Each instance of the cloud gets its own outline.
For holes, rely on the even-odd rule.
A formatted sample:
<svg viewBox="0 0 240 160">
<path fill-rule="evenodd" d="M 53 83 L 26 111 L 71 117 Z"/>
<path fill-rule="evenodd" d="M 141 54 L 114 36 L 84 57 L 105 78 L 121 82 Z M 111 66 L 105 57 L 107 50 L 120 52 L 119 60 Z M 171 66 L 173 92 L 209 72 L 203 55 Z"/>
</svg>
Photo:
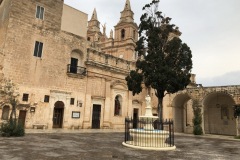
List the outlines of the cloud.
<svg viewBox="0 0 240 160">
<path fill-rule="evenodd" d="M 200 77 L 205 77 L 203 78 L 199 78 L 200 83 L 210 86 L 221 85 L 230 85 L 239 84 L 236 77 L 231 77 L 235 75 L 240 75 L 238 71 L 232 72 L 240 68 L 240 63 L 238 62 L 240 58 L 240 45 L 239 41 L 240 27 L 240 0 L 232 0 L 228 1 L 224 0 L 211 1 L 207 0 L 161 0 L 159 6 L 159 10 L 163 12 L 163 14 L 172 18 L 171 22 L 179 27 L 182 34 L 181 38 L 191 49 L 193 56 L 193 73 Z M 119 22 L 120 17 L 120 13 L 124 8 L 125 0 L 93 0 L 89 1 L 83 0 L 65 0 L 64 2 L 69 5 L 88 14 L 88 18 L 90 19 L 94 8 L 96 8 L 99 20 L 102 24 L 106 23 L 106 32 L 109 37 L 110 30 Z M 142 7 L 153 0 L 130 0 L 135 22 L 139 24 L 139 18 L 143 12 Z"/>
<path fill-rule="evenodd" d="M 207 86 L 221 86 L 236 85 L 240 85 L 240 69 L 239 71 L 235 71 L 226 73 L 222 75 L 218 76 L 205 78 L 201 78 L 201 77 L 196 79 L 197 83 L 201 84 L 206 87 Z"/>
</svg>

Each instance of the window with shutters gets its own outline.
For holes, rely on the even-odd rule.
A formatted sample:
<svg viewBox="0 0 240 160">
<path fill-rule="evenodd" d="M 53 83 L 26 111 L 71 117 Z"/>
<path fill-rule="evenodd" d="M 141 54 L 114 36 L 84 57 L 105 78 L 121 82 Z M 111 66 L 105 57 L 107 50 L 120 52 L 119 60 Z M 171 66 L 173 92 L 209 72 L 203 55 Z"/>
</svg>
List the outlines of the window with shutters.
<svg viewBox="0 0 240 160">
<path fill-rule="evenodd" d="M 35 42 L 34 55 L 36 57 L 42 57 L 43 43 L 38 41 Z"/>
<path fill-rule="evenodd" d="M 44 16 L 44 7 L 38 6 L 37 5 L 36 12 L 36 18 L 43 20 Z"/>
</svg>

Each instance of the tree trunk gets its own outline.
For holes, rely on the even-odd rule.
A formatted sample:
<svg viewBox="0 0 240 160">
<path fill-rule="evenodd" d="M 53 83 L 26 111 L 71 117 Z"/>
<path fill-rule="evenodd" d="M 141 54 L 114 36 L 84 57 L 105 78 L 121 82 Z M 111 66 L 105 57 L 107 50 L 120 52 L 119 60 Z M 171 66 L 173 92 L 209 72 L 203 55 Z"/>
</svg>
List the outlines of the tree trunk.
<svg viewBox="0 0 240 160">
<path fill-rule="evenodd" d="M 16 119 L 16 106 L 14 105 L 12 105 L 12 110 L 10 116 L 10 120 L 13 120 L 13 118 Z"/>
<path fill-rule="evenodd" d="M 162 101 L 163 103 L 163 97 L 158 97 L 158 116 L 161 121 L 163 118 L 163 106 Z"/>
</svg>

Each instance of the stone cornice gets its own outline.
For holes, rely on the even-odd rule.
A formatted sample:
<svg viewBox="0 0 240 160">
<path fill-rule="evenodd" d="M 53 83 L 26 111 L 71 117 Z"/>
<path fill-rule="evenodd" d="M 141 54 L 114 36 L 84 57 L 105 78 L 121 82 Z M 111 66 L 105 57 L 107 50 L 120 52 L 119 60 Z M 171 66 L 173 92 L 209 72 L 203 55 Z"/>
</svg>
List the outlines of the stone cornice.
<svg viewBox="0 0 240 160">
<path fill-rule="evenodd" d="M 100 99 L 105 100 L 105 97 L 101 96 L 91 96 L 92 99 Z"/>
<path fill-rule="evenodd" d="M 104 70 L 108 71 L 122 74 L 126 75 L 130 72 L 129 71 L 128 69 L 124 69 L 117 67 L 112 66 L 108 64 L 97 62 L 92 60 L 88 60 L 84 63 L 87 65 L 92 66 L 103 69 Z"/>
<path fill-rule="evenodd" d="M 50 93 L 54 93 L 65 94 L 71 94 L 71 92 L 64 91 L 56 90 L 50 90 Z"/>
<path fill-rule="evenodd" d="M 110 55 L 103 52 L 98 51 L 92 48 L 88 48 L 87 51 L 88 49 L 88 55 L 90 51 L 94 54 L 98 54 L 98 55 L 107 57 L 108 58 L 112 58 L 127 64 L 130 64 L 130 61 L 123 59 L 121 59 L 121 58 Z M 88 59 L 87 61 L 89 61 Z"/>
</svg>

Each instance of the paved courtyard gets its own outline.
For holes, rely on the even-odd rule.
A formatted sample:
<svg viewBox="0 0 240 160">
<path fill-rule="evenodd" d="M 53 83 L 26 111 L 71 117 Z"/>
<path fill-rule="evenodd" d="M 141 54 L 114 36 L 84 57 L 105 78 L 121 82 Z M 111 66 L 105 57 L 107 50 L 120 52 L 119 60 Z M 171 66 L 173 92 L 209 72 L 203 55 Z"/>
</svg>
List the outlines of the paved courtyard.
<svg viewBox="0 0 240 160">
<path fill-rule="evenodd" d="M 217 136 L 204 136 L 204 137 L 181 134 L 177 134 L 175 137 L 175 144 L 177 149 L 173 151 L 152 151 L 138 150 L 122 146 L 122 142 L 124 138 L 124 134 L 121 132 L 100 132 L 102 131 L 94 132 L 90 131 L 83 132 L 79 131 L 77 132 L 72 132 L 64 133 L 66 132 L 36 133 L 27 133 L 25 137 L 11 138 L 0 137 L 0 159 L 3 160 L 108 160 L 112 159 L 117 160 L 126 159 L 130 160 L 139 159 L 154 160 L 158 159 L 167 160 L 190 160 L 195 159 L 208 160 L 239 160 L 240 154 L 240 140 L 235 140 L 231 137 Z"/>
</svg>

